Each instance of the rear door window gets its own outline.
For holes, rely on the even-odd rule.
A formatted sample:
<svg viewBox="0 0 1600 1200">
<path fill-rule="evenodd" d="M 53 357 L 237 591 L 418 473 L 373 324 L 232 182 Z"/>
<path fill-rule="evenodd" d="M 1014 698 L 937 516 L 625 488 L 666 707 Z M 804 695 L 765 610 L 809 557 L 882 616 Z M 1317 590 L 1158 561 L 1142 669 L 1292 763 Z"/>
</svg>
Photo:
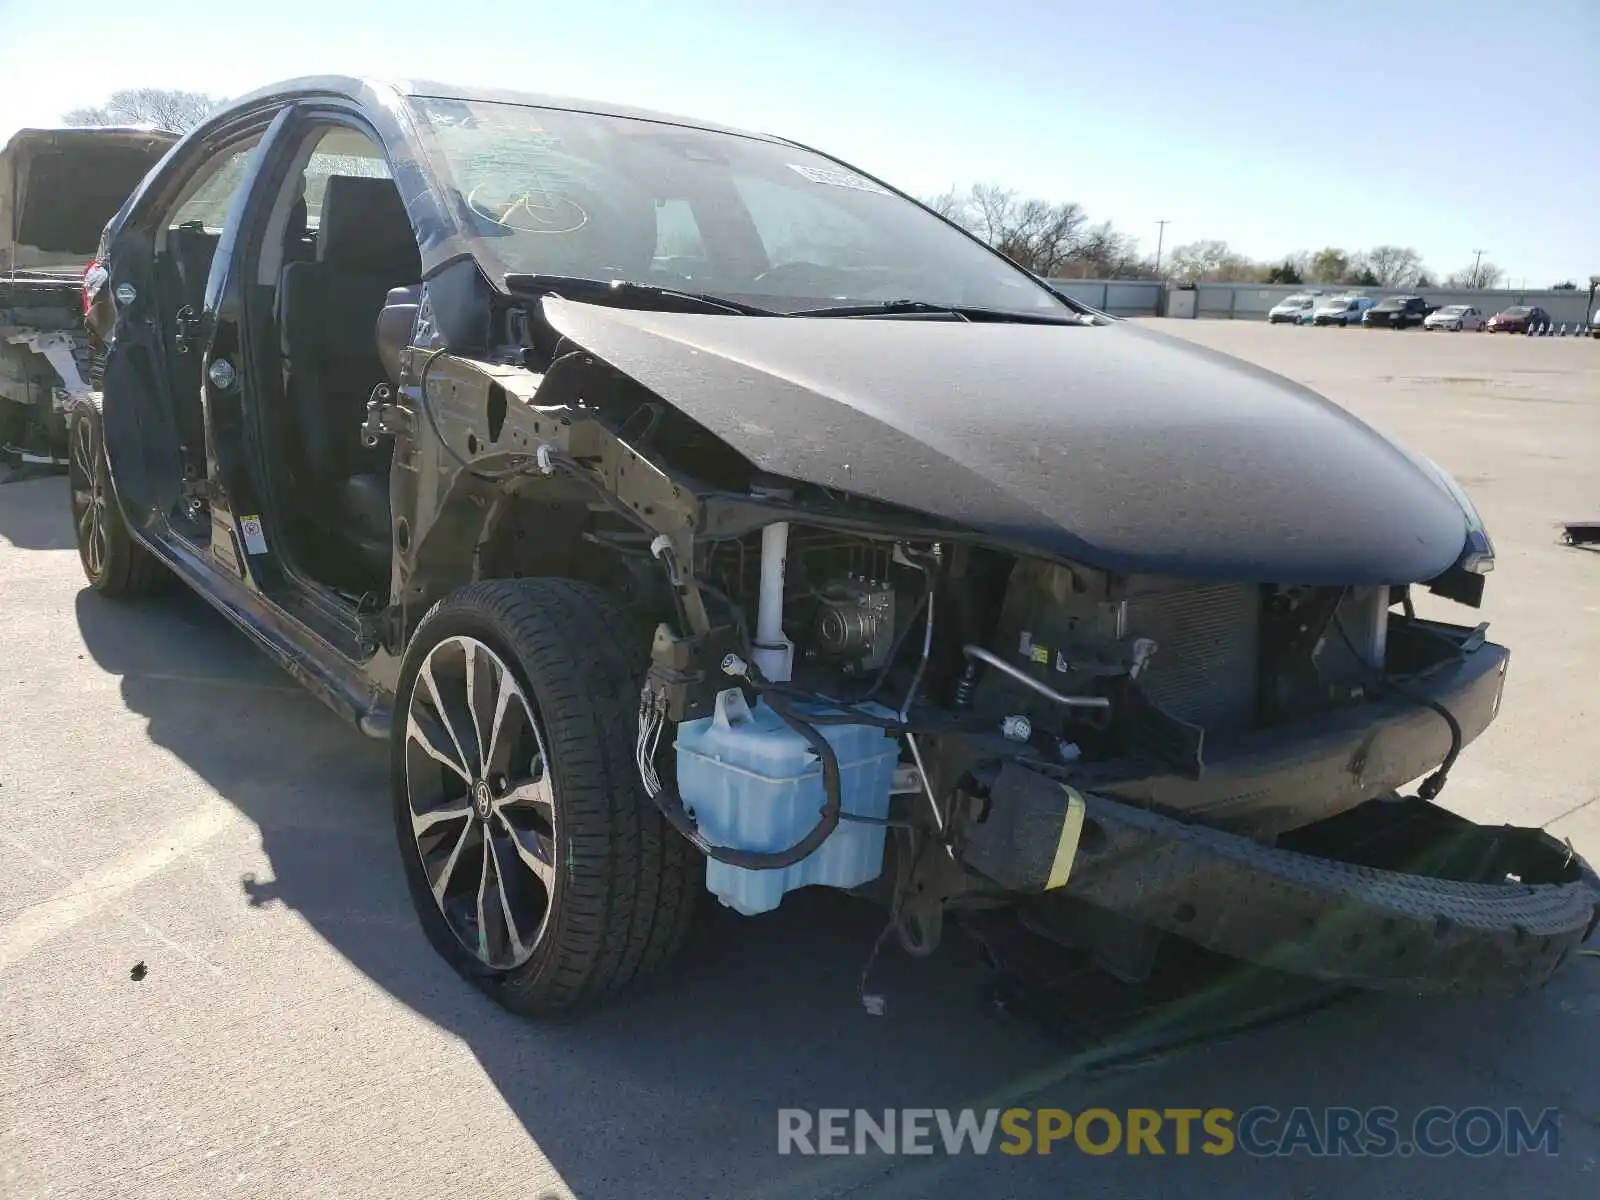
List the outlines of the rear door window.
<svg viewBox="0 0 1600 1200">
<path fill-rule="evenodd" d="M 329 177 L 337 175 L 370 178 L 391 178 L 389 167 L 378 146 L 365 136 L 343 128 L 335 128 L 328 131 L 320 140 L 308 159 L 304 172 L 307 229 L 316 230 L 320 225 L 321 212 Z"/>
<path fill-rule="evenodd" d="M 197 226 L 214 235 L 220 235 L 225 224 L 230 205 L 243 182 L 259 147 L 259 138 L 253 138 L 225 150 L 207 160 L 195 173 L 184 187 L 177 203 L 168 218 L 167 227 Z"/>
</svg>

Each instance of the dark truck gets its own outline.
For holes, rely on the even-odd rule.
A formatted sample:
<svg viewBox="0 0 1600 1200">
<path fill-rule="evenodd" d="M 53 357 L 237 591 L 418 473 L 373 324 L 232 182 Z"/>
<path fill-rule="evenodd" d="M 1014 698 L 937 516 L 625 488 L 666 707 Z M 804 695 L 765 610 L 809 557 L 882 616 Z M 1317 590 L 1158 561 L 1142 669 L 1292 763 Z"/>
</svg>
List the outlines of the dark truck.
<svg viewBox="0 0 1600 1200">
<path fill-rule="evenodd" d="M 1386 297 L 1364 313 L 1362 317 L 1362 325 L 1369 327 L 1386 327 L 1396 329 L 1403 329 L 1413 325 L 1420 326 L 1438 308 L 1419 295 Z"/>
<path fill-rule="evenodd" d="M 84 282 L 105 225 L 178 135 L 141 128 L 63 128 L 19 130 L 0 151 L 0 454 L 15 462 L 65 466 L 66 408 L 92 387 L 97 353 L 84 329 Z"/>
</svg>

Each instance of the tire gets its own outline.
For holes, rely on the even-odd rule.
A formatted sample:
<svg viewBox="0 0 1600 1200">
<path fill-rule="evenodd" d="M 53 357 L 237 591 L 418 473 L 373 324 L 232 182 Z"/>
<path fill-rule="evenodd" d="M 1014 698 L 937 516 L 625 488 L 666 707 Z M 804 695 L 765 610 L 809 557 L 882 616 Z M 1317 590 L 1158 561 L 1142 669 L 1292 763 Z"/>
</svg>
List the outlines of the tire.
<svg viewBox="0 0 1600 1200">
<path fill-rule="evenodd" d="M 661 968 L 684 940 L 700 889 L 698 853 L 666 823 L 642 789 L 633 753 L 645 642 L 628 636 L 637 626 L 613 595 L 583 582 L 543 578 L 481 582 L 462 588 L 435 605 L 415 631 L 402 664 L 391 736 L 391 778 L 396 830 L 412 902 L 431 945 L 464 977 L 518 1015 L 537 1017 L 588 1010 Z M 433 749 L 467 763 L 467 772 L 448 766 Z M 469 691 L 483 717 L 467 720 Z M 507 678 L 521 693 L 501 702 Z M 440 713 L 454 713 L 454 725 L 440 724 Z"/>
<path fill-rule="evenodd" d="M 134 538 L 119 506 L 104 449 L 101 415 L 98 404 L 89 400 L 76 405 L 71 414 L 68 454 L 69 503 L 80 561 L 90 588 L 107 597 L 136 597 L 158 592 L 172 579 L 168 570 L 153 554 Z"/>
</svg>

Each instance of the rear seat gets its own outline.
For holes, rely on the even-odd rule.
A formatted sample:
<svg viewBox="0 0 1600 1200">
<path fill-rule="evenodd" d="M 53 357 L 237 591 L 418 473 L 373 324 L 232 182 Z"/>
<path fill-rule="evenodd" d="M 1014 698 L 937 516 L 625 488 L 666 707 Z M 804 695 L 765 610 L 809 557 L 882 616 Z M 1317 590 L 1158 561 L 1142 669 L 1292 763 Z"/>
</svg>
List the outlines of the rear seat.
<svg viewBox="0 0 1600 1200">
<path fill-rule="evenodd" d="M 287 263 L 280 275 L 278 318 L 284 364 L 284 393 L 291 427 L 290 468 L 302 512 L 335 551 L 353 558 L 363 577 L 374 583 L 387 578 L 390 552 L 388 489 L 389 449 L 367 450 L 360 443 L 360 427 L 371 391 L 387 378 L 374 338 L 375 325 L 390 289 L 415 283 L 420 277 L 418 247 L 398 191 L 391 180 L 334 175 L 328 179 L 317 240 L 317 261 Z"/>
</svg>

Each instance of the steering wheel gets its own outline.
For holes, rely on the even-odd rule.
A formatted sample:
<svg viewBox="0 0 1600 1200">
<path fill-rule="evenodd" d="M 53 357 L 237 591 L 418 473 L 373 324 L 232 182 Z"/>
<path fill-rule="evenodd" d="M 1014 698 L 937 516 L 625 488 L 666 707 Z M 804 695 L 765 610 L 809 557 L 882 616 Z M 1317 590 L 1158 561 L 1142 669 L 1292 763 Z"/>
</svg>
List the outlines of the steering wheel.
<svg viewBox="0 0 1600 1200">
<path fill-rule="evenodd" d="M 522 234 L 569 234 L 583 227 L 589 221 L 589 214 L 578 204 L 568 197 L 554 193 L 541 186 L 518 189 L 505 189 L 489 183 L 473 188 L 466 197 L 467 207 L 477 216 L 497 227 Z"/>
</svg>

